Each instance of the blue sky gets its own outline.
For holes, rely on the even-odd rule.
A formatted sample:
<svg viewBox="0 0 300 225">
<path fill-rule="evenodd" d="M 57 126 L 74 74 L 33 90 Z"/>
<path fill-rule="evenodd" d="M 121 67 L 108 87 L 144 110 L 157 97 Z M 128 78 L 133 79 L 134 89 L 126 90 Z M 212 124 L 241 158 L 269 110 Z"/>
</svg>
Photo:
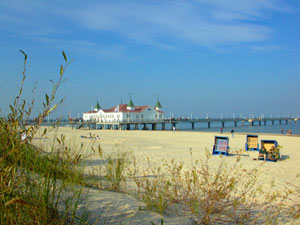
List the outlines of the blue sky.
<svg viewBox="0 0 300 225">
<path fill-rule="evenodd" d="M 0 0 L 0 114 L 8 113 L 8 106 L 17 92 L 18 82 L 21 76 L 23 56 L 17 51 L 22 48 L 28 55 L 28 77 L 26 85 L 25 97 L 30 98 L 32 85 L 38 80 L 37 96 L 40 102 L 46 91 L 50 90 L 50 79 L 58 78 L 60 64 L 64 62 L 60 51 L 65 51 L 69 59 L 74 59 L 66 73 L 68 80 L 59 91 L 59 97 L 65 97 L 65 103 L 56 114 L 67 116 L 70 108 L 74 117 L 94 106 L 97 98 L 103 108 L 109 108 L 121 102 L 128 103 L 130 92 L 135 105 L 154 105 L 158 95 L 168 117 L 171 111 L 175 116 L 194 116 L 205 117 L 207 113 L 211 116 L 224 116 L 257 114 L 271 115 L 300 115 L 299 99 L 300 95 L 300 2 L 290 0 L 171 0 L 134 0 L 121 1 L 113 0 L 92 1 L 58 0 L 46 1 L 30 0 Z M 33 112 L 39 112 L 40 108 L 37 104 Z"/>
</svg>

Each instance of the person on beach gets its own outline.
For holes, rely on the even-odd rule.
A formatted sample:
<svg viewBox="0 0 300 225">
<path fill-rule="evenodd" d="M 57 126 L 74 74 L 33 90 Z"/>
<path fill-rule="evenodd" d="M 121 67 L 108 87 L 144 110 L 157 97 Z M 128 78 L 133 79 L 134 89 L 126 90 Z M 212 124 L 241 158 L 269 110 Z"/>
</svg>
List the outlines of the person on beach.
<svg viewBox="0 0 300 225">
<path fill-rule="evenodd" d="M 284 129 L 282 127 L 281 131 L 282 135 L 284 133 Z"/>
<path fill-rule="evenodd" d="M 223 128 L 220 129 L 221 134 L 223 134 Z"/>
<path fill-rule="evenodd" d="M 232 138 L 234 138 L 234 129 L 231 130 Z"/>
<path fill-rule="evenodd" d="M 174 125 L 173 127 L 173 132 L 177 131 L 176 130 L 176 127 Z"/>
</svg>

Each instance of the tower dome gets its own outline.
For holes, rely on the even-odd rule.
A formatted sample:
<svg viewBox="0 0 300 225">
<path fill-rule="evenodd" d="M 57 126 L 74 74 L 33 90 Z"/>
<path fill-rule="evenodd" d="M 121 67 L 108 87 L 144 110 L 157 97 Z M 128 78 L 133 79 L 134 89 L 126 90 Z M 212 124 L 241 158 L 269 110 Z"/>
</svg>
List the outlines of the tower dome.
<svg viewBox="0 0 300 225">
<path fill-rule="evenodd" d="M 94 111 L 98 111 L 102 108 L 101 107 L 98 101 L 98 97 L 97 99 L 97 102 L 95 108 L 94 106 Z"/>
<path fill-rule="evenodd" d="M 159 99 L 158 97 L 155 107 L 156 110 L 161 110 L 162 108 L 162 106 L 159 100 Z"/>
<path fill-rule="evenodd" d="M 135 106 L 130 96 L 130 100 L 127 106 L 127 109 L 130 110 L 134 110 L 135 108 Z"/>
</svg>

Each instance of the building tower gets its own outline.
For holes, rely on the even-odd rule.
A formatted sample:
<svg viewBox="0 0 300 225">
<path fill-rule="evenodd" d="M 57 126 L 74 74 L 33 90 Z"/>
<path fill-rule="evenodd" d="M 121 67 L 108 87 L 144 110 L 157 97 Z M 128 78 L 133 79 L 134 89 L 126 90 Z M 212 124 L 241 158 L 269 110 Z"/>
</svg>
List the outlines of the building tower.
<svg viewBox="0 0 300 225">
<path fill-rule="evenodd" d="M 155 109 L 159 111 L 163 108 L 159 100 L 159 98 L 157 98 L 157 103 L 156 101 Z"/>
<path fill-rule="evenodd" d="M 94 111 L 98 111 L 97 112 L 101 109 L 101 107 L 98 101 L 98 97 L 97 100 L 97 102 L 95 107 L 94 110 Z"/>
<path fill-rule="evenodd" d="M 130 95 L 130 100 L 127 106 L 127 109 L 130 110 L 134 110 L 135 109 L 135 105 L 134 105 L 132 100 Z"/>
</svg>

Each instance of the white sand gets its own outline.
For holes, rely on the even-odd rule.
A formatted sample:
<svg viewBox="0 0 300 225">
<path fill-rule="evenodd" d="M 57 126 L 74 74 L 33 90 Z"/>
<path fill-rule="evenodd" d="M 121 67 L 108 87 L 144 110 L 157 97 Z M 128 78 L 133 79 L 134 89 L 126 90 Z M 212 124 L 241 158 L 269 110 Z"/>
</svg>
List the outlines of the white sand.
<svg viewBox="0 0 300 225">
<path fill-rule="evenodd" d="M 34 140 L 35 144 L 47 149 L 55 136 L 65 135 L 67 144 L 75 149 L 79 149 L 80 143 L 84 144 L 84 151 L 88 156 L 85 172 L 90 173 L 99 167 L 100 160 L 98 154 L 93 154 L 89 147 L 100 144 L 105 153 L 116 150 L 129 151 L 136 157 L 138 167 L 143 168 L 147 167 L 146 158 L 149 157 L 152 162 L 158 165 L 164 161 L 174 159 L 179 162 L 183 162 L 187 169 L 191 164 L 191 160 L 201 159 L 205 159 L 205 149 L 212 153 L 215 135 L 222 136 L 218 133 L 193 132 L 153 131 L 123 131 L 101 130 L 79 130 L 61 127 L 57 132 L 50 132 L 47 139 L 40 139 Z M 279 145 L 284 147 L 280 150 L 284 160 L 276 162 L 267 162 L 252 160 L 257 157 L 258 152 L 242 152 L 241 159 L 244 168 L 249 170 L 261 165 L 259 168 L 259 178 L 258 183 L 266 187 L 270 184 L 271 180 L 275 181 L 277 187 L 282 187 L 289 182 L 294 184 L 300 186 L 300 179 L 295 179 L 297 174 L 300 173 L 300 138 L 297 136 L 275 135 L 268 135 L 260 134 L 258 140 L 277 140 Z M 236 134 L 233 139 L 228 132 L 222 135 L 230 138 L 229 145 L 232 153 L 233 152 L 245 149 L 246 134 Z M 136 201 L 131 198 L 124 197 L 125 206 L 119 216 L 110 215 L 114 210 L 105 213 L 108 223 L 112 224 L 116 223 L 115 218 L 120 218 L 122 213 L 127 214 L 132 208 L 127 204 L 137 205 Z M 97 197 L 97 205 L 101 205 L 101 198 L 111 201 L 112 206 L 115 198 L 118 202 L 118 204 L 122 204 L 120 198 L 113 195 L 123 195 L 118 193 L 112 193 L 111 198 L 107 197 L 109 192 L 105 192 L 105 197 Z M 151 224 L 151 220 L 157 222 L 160 215 L 151 212 L 145 213 L 143 210 L 143 216 L 147 218 L 148 224 Z M 177 218 L 177 220 L 165 218 L 165 224 L 183 224 L 182 218 Z M 79 137 L 83 135 L 88 137 L 90 132 L 94 135 L 98 135 L 101 139 L 93 140 Z M 233 155 L 226 158 L 228 164 L 236 162 L 237 155 Z M 216 168 L 220 159 L 220 156 L 212 156 Z M 134 212 L 130 218 L 141 218 Z M 128 220 L 128 224 L 139 224 L 132 221 Z M 93 215 L 97 209 L 93 208 Z M 192 149 L 192 158 L 189 150 Z M 138 211 L 136 206 L 134 208 Z"/>
</svg>

